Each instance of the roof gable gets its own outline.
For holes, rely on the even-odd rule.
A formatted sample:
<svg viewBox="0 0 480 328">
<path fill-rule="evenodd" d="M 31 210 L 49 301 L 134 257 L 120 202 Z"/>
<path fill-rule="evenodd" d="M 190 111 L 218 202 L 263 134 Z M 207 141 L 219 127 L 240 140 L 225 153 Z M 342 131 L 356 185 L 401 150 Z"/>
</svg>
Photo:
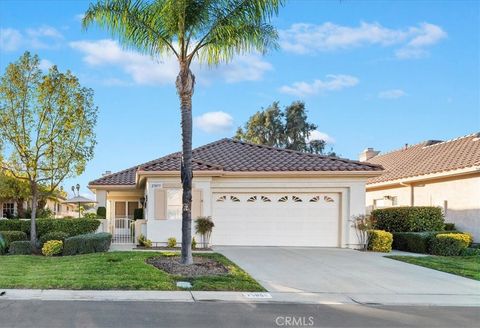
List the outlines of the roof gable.
<svg viewBox="0 0 480 328">
<path fill-rule="evenodd" d="M 320 155 L 304 153 L 296 151 L 248 143 L 225 138 L 193 150 L 193 171 L 252 172 L 272 172 L 325 171 L 378 171 L 383 170 L 379 165 Z M 177 152 L 158 159 L 101 178 L 90 182 L 90 185 L 131 185 L 135 184 L 136 171 L 178 171 L 181 163 L 181 153 Z"/>
<path fill-rule="evenodd" d="M 369 159 L 369 163 L 377 164 L 383 166 L 385 170 L 383 174 L 368 180 L 368 184 L 377 183 L 430 174 L 444 172 L 478 166 L 480 166 L 480 133 L 476 133 L 446 141 L 430 140 L 402 149 L 379 155 Z"/>
</svg>

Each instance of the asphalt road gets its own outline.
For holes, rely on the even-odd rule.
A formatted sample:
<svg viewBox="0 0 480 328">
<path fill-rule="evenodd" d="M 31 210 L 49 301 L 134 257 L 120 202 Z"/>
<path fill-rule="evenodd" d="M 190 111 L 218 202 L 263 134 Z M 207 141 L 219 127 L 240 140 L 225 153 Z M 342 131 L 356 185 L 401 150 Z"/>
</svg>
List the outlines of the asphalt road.
<svg viewBox="0 0 480 328">
<path fill-rule="evenodd" d="M 480 308 L 470 307 L 428 307 L 341 305 L 272 304 L 259 304 L 212 302 L 171 303 L 159 302 L 46 301 L 12 301 L 2 300 L 0 304 L 0 327 L 52 328 L 57 327 L 113 327 L 117 328 L 152 327 L 209 327 L 331 327 L 473 327 L 477 327 L 480 320 Z"/>
</svg>

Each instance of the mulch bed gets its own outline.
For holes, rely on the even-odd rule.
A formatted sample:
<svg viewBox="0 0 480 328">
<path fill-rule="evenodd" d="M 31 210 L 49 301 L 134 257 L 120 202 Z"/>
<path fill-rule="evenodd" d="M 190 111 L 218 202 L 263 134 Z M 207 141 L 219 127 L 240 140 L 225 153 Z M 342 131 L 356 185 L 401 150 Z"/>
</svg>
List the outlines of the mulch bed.
<svg viewBox="0 0 480 328">
<path fill-rule="evenodd" d="M 151 265 L 170 274 L 183 276 L 184 277 L 212 276 L 219 275 L 224 275 L 228 274 L 228 269 L 222 264 L 210 258 L 198 256 L 193 256 L 193 265 L 184 265 L 180 263 L 180 256 L 175 256 L 165 257 L 161 256 L 147 259 L 146 262 Z"/>
</svg>

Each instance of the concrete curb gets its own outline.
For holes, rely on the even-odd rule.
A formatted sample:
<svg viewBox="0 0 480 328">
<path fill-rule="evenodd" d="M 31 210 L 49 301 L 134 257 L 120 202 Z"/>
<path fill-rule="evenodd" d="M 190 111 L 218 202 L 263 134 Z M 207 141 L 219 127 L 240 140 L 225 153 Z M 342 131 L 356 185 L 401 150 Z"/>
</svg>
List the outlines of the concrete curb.
<svg viewBox="0 0 480 328">
<path fill-rule="evenodd" d="M 338 305 L 345 304 L 376 305 L 419 306 L 465 306 L 480 307 L 480 295 L 475 294 L 469 295 L 405 294 L 353 294 L 331 293 L 281 292 L 259 293 L 237 292 L 193 291 L 128 291 L 106 290 L 50 290 L 28 289 L 4 289 L 5 293 L 0 300 L 25 300 L 60 301 L 140 301 L 167 302 L 222 302 L 245 303 L 289 303 Z"/>
</svg>

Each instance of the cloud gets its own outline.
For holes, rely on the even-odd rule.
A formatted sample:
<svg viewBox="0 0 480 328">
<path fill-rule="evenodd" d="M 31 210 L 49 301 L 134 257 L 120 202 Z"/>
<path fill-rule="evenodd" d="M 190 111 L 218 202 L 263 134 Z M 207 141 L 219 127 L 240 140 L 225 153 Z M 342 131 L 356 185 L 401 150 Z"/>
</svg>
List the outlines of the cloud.
<svg viewBox="0 0 480 328">
<path fill-rule="evenodd" d="M 423 23 L 403 29 L 395 29 L 387 28 L 377 23 L 369 23 L 363 22 L 358 26 L 354 27 L 338 25 L 330 22 L 327 22 L 320 25 L 300 23 L 294 24 L 288 29 L 279 31 L 280 37 L 280 45 L 286 51 L 299 54 L 307 54 L 339 50 L 372 45 L 377 45 L 385 47 L 392 46 L 398 47 L 395 52 L 396 57 L 401 59 L 414 58 L 418 58 L 428 54 L 427 47 L 432 46 L 447 36 L 447 33 L 439 26 L 428 23 Z"/>
<path fill-rule="evenodd" d="M 39 65 L 39 67 L 41 70 L 48 71 L 50 67 L 52 67 L 54 64 L 48 60 L 46 59 L 41 59 Z"/>
<path fill-rule="evenodd" d="M 17 30 L 15 29 L 7 28 L 3 29 L 4 28 L 0 29 L 0 50 L 5 51 L 13 51 L 17 49 L 21 45 L 22 41 L 22 37 L 21 33 Z"/>
<path fill-rule="evenodd" d="M 311 83 L 303 82 L 296 82 L 289 86 L 283 86 L 280 88 L 280 92 L 297 96 L 301 97 L 313 95 L 330 91 L 337 91 L 346 88 L 355 86 L 359 83 L 359 79 L 353 76 L 347 75 L 334 75 L 330 74 L 332 75 L 327 75 L 325 80 L 321 80 L 317 79 Z"/>
<path fill-rule="evenodd" d="M 74 16 L 74 20 L 81 22 L 85 16 L 85 14 L 83 13 L 79 13 L 81 14 L 78 14 Z"/>
<path fill-rule="evenodd" d="M 63 39 L 63 35 L 56 29 L 50 26 L 45 25 L 35 28 L 29 28 L 23 31 L 23 32 L 19 30 L 10 28 L 0 29 L 0 50 L 5 52 L 17 50 L 22 47 L 36 49 L 52 49 L 58 47 Z"/>
<path fill-rule="evenodd" d="M 205 132 L 209 133 L 213 133 L 225 131 L 229 131 L 233 125 L 233 119 L 231 115 L 222 111 L 217 111 L 215 112 L 208 112 L 201 115 L 195 118 L 195 125 L 200 129 Z"/>
<path fill-rule="evenodd" d="M 309 133 L 311 134 L 307 140 L 309 142 L 315 140 L 322 140 L 330 144 L 335 143 L 335 139 L 326 133 L 316 130 L 313 131 Z"/>
<path fill-rule="evenodd" d="M 104 39 L 96 41 L 77 41 L 69 43 L 70 47 L 84 54 L 83 61 L 91 66 L 111 66 L 118 67 L 132 79 L 134 84 L 147 85 L 152 85 L 173 84 L 178 73 L 178 64 L 176 59 L 172 56 L 165 56 L 160 59 L 145 55 L 135 51 L 122 49 L 118 42 L 110 39 Z M 243 81 L 254 81 L 262 79 L 265 72 L 273 69 L 272 65 L 264 60 L 257 54 L 250 54 L 252 55 L 239 56 L 229 63 L 220 65 L 215 68 L 210 68 L 204 65 L 193 64 L 192 70 L 200 82 L 207 83 L 216 78 L 220 78 L 229 83 L 233 83 Z"/>
<path fill-rule="evenodd" d="M 397 99 L 406 96 L 407 94 L 406 92 L 400 89 L 389 89 L 391 90 L 387 90 L 379 92 L 378 97 L 378 98 L 385 99 Z"/>
</svg>

